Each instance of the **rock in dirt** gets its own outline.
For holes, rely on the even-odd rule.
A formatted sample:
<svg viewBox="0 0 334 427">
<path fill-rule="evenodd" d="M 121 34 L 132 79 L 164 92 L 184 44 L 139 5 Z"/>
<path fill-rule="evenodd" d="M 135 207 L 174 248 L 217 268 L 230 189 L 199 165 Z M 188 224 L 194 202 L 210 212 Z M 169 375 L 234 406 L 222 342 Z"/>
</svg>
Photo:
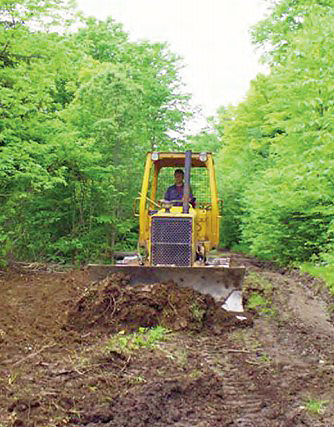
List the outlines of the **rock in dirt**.
<svg viewBox="0 0 334 427">
<path fill-rule="evenodd" d="M 215 333 L 220 333 L 227 328 L 241 325 L 245 326 L 251 323 L 250 319 L 241 321 L 235 315 L 224 310 L 211 296 L 202 294 L 192 289 L 184 287 L 179 287 L 172 282 L 133 286 L 128 285 L 129 277 L 121 273 L 116 273 L 98 282 L 93 283 L 84 293 L 68 313 L 66 327 L 81 331 L 88 328 L 106 328 L 113 333 L 122 330 L 130 332 L 136 330 L 140 327 L 153 327 L 159 324 L 171 330 L 185 330 L 200 331 L 204 329 L 209 329 Z"/>
</svg>

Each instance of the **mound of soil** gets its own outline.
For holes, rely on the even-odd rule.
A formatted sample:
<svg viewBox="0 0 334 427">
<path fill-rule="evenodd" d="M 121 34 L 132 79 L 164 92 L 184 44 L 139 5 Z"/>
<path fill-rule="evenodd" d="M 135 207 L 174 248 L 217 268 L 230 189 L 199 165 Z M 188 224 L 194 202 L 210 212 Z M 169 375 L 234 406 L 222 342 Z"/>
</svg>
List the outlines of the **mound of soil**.
<svg viewBox="0 0 334 427">
<path fill-rule="evenodd" d="M 140 327 L 153 327 L 159 324 L 171 330 L 183 330 L 200 331 L 204 329 L 208 329 L 215 333 L 219 333 L 229 327 L 251 324 L 249 320 L 240 320 L 234 315 L 223 309 L 211 296 L 202 294 L 192 289 L 179 287 L 172 282 L 149 285 L 128 286 L 129 277 L 121 273 L 116 273 L 94 284 L 87 289 L 68 313 L 67 322 L 67 327 L 80 331 L 89 328 L 107 328 L 112 332 L 123 330 L 130 332 L 136 330 Z"/>
</svg>

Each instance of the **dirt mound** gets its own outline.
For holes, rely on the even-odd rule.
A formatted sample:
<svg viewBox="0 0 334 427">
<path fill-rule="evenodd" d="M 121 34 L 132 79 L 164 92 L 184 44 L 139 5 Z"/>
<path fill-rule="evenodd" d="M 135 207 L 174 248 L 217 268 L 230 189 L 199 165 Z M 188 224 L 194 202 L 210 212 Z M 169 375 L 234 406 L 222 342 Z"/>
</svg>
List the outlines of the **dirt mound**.
<svg viewBox="0 0 334 427">
<path fill-rule="evenodd" d="M 79 330 L 90 328 L 106 328 L 113 333 L 121 330 L 132 331 L 136 330 L 140 327 L 153 327 L 159 324 L 171 330 L 188 330 L 197 331 L 208 329 L 215 333 L 219 333 L 227 327 L 249 324 L 250 321 L 241 321 L 234 315 L 224 310 L 211 296 L 202 294 L 189 288 L 181 288 L 171 282 L 151 285 L 128 286 L 129 278 L 121 273 L 117 273 L 99 282 L 95 282 L 92 286 L 88 288 L 69 312 L 67 319 L 67 327 Z"/>
</svg>

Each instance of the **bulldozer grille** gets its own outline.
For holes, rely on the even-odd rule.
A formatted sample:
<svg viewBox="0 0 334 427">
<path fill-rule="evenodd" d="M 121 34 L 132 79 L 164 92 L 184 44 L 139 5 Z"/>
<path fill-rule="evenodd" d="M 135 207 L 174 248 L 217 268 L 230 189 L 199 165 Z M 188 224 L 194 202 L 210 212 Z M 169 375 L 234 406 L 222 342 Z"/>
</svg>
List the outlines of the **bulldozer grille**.
<svg viewBox="0 0 334 427">
<path fill-rule="evenodd" d="M 153 217 L 151 231 L 152 229 L 151 242 L 151 255 L 152 265 L 164 265 L 187 266 L 192 266 L 192 218 L 179 218 Z"/>
</svg>

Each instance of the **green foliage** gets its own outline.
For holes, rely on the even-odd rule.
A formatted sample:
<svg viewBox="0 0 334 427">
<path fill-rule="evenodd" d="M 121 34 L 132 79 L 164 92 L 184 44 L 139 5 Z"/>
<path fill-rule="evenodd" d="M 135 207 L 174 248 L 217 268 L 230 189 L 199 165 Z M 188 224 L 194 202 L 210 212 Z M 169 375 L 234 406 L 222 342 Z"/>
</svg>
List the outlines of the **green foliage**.
<svg viewBox="0 0 334 427">
<path fill-rule="evenodd" d="M 218 181 L 218 187 L 224 203 L 223 217 L 221 227 L 223 246 L 230 247 L 236 243 L 240 243 L 241 239 L 241 221 L 243 214 L 243 188 L 249 183 L 250 177 L 258 171 L 264 168 L 267 161 L 266 144 L 261 139 L 262 133 L 261 126 L 263 122 L 264 111 L 262 107 L 267 101 L 265 96 L 259 96 L 255 90 L 249 92 L 249 104 L 245 103 L 236 108 L 232 107 L 226 110 L 219 118 L 224 128 L 224 132 L 222 140 L 223 147 L 219 154 L 217 161 L 218 169 L 217 173 Z M 257 85 L 261 91 L 265 83 L 265 79 L 259 77 Z M 255 145 L 260 139 L 262 144 Z"/>
<path fill-rule="evenodd" d="M 334 218 L 333 191 L 333 141 L 334 124 L 333 115 L 333 73 L 334 21 L 333 8 L 326 2 L 304 2 L 282 1 L 277 4 L 271 16 L 256 27 L 258 43 L 271 42 L 270 52 L 273 56 L 271 71 L 267 76 L 259 75 L 252 83 L 246 100 L 237 107 L 228 110 L 229 120 L 224 121 L 223 147 L 219 155 L 219 186 L 224 198 L 223 237 L 227 245 L 241 244 L 249 248 L 252 253 L 267 259 L 272 259 L 283 263 L 319 259 L 333 265 L 333 222 Z"/>
<path fill-rule="evenodd" d="M 313 276 L 316 277 L 323 279 L 325 281 L 329 288 L 331 293 L 334 294 L 334 263 L 332 259 L 331 265 L 315 265 L 311 263 L 304 263 L 300 265 L 301 271 L 308 273 Z"/>
<path fill-rule="evenodd" d="M 187 141 L 186 148 L 191 150 L 194 152 L 200 152 L 205 151 L 215 153 L 218 151 L 221 146 L 221 144 L 216 134 L 210 129 L 202 131 L 196 135 L 188 136 Z"/>
<path fill-rule="evenodd" d="M 170 130 L 181 131 L 187 112 L 187 95 L 182 94 L 179 74 L 180 60 L 163 44 L 145 42 L 135 43 L 129 41 L 121 26 L 109 18 L 104 21 L 83 18 L 80 29 L 67 32 L 78 14 L 71 2 L 52 0 L 46 3 L 35 0 L 7 1 L 1 2 L 0 9 L 0 171 L 0 232 L 2 247 L 0 256 L 5 258 L 34 259 L 77 262 L 100 259 L 116 249 L 132 249 L 136 247 L 136 224 L 132 214 L 132 205 L 140 187 L 145 152 L 151 149 L 175 148 L 176 141 L 167 136 Z"/>
<path fill-rule="evenodd" d="M 75 37 L 86 53 L 96 60 L 104 64 L 117 64 L 118 75 L 109 75 L 109 79 L 116 81 L 111 89 L 119 91 L 110 93 L 110 102 L 117 110 L 120 123 L 124 131 L 136 136 L 135 141 L 139 148 L 144 144 L 144 150 L 148 148 L 161 150 L 167 147 L 171 148 L 175 143 L 172 138 L 168 137 L 167 131 L 182 131 L 187 110 L 186 100 L 190 97 L 182 93 L 179 72 L 181 66 L 180 58 L 170 52 L 166 44 L 143 42 L 133 43 L 129 42 L 127 34 L 122 31 L 122 27 L 109 18 L 104 21 L 97 21 L 94 17 L 86 20 L 86 27 L 80 30 Z M 127 91 L 123 94 L 121 85 L 127 85 Z M 106 97 L 102 88 L 103 97 L 100 103 L 104 104 Z M 120 105 L 118 106 L 115 100 L 120 100 Z M 132 114 L 133 120 L 127 123 Z M 119 113 L 123 114 L 119 118 Z M 134 142 L 131 137 L 130 142 Z M 121 95 L 121 99 L 117 98 Z"/>
<path fill-rule="evenodd" d="M 108 342 L 105 348 L 106 351 L 118 351 L 127 353 L 131 353 L 140 349 L 141 348 L 153 348 L 160 342 L 165 340 L 168 330 L 163 327 L 159 325 L 154 328 L 149 329 L 141 327 L 137 331 L 130 334 L 126 334 L 122 331 L 112 337 Z"/>
<path fill-rule="evenodd" d="M 253 42 L 264 49 L 265 53 L 263 59 L 273 64 L 281 64 L 288 61 L 290 44 L 294 41 L 295 36 L 303 27 L 309 18 L 317 16 L 325 17 L 329 15 L 333 15 L 333 4 L 332 0 L 281 0 L 272 4 L 270 15 L 265 19 L 254 26 L 252 33 Z"/>
<path fill-rule="evenodd" d="M 188 149 L 194 152 L 203 152 L 201 151 L 211 152 L 215 154 L 221 149 L 222 143 L 221 139 L 224 133 L 224 128 L 219 118 L 226 114 L 226 110 L 223 106 L 218 109 L 218 116 L 216 117 L 212 116 L 207 118 L 207 126 L 202 131 L 195 135 L 189 135 L 185 145 L 185 149 Z"/>
</svg>

